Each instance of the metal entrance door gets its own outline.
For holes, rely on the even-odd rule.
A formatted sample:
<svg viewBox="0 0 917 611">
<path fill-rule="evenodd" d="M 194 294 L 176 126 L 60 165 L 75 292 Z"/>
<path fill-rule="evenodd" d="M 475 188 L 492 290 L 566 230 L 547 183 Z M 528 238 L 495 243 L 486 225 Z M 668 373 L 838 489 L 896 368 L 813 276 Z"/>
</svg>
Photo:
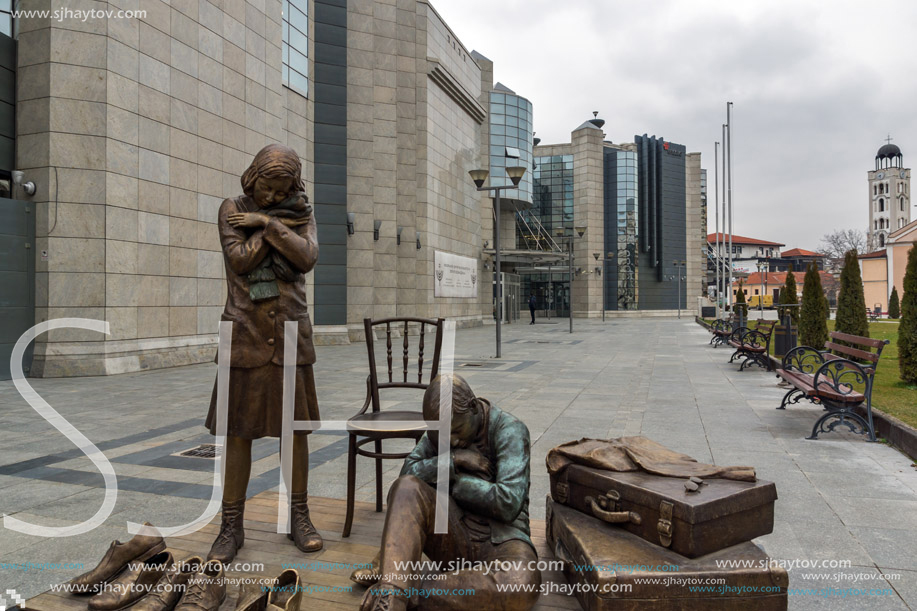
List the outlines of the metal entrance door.
<svg viewBox="0 0 917 611">
<path fill-rule="evenodd" d="M 29 202 L 0 198 L 0 380 L 10 379 L 10 359 L 13 347 L 20 336 L 34 324 L 34 292 L 35 272 L 34 246 L 35 240 L 34 205 Z M 23 370 L 28 373 L 32 358 L 31 345 L 24 356 Z"/>
</svg>

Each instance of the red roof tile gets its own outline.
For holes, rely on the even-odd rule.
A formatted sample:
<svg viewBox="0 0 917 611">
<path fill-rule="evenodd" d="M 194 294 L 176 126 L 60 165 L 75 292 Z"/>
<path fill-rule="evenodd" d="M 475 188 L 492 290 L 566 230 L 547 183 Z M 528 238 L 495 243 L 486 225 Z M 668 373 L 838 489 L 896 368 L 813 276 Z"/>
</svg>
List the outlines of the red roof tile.
<svg viewBox="0 0 917 611">
<path fill-rule="evenodd" d="M 874 258 L 886 258 L 886 250 L 881 250 L 879 251 L 875 251 L 870 253 L 866 253 L 858 256 L 859 259 Z"/>
<path fill-rule="evenodd" d="M 825 257 L 825 255 L 811 251 L 806 250 L 797 248 L 782 252 L 780 256 L 785 258 L 792 257 Z"/>
<path fill-rule="evenodd" d="M 732 244 L 769 246 L 785 246 L 785 244 L 745 237 L 734 234 L 732 234 Z M 717 233 L 711 233 L 707 235 L 707 243 L 715 243 L 717 240 Z M 724 241 L 728 242 L 729 234 L 719 233 L 720 241 Z"/>
</svg>

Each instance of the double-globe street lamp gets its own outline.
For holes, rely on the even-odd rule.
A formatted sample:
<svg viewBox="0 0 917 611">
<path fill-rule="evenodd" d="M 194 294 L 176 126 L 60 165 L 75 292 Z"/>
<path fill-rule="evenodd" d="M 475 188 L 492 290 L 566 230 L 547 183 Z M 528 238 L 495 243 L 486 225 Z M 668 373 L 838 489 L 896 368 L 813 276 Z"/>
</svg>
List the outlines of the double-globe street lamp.
<svg viewBox="0 0 917 611">
<path fill-rule="evenodd" d="M 576 237 L 582 238 L 587 228 L 583 226 L 577 226 L 573 229 L 577 235 L 567 234 L 567 228 L 563 227 L 559 227 L 555 228 L 555 235 L 566 243 L 568 252 L 569 278 L 568 302 L 569 312 L 569 332 L 573 334 L 573 303 L 574 263 L 573 242 Z"/>
<path fill-rule="evenodd" d="M 484 187 L 483 185 L 489 174 L 488 170 L 479 169 L 468 171 L 476 186 L 478 191 L 493 191 L 495 216 L 494 231 L 495 265 L 494 269 L 496 280 L 496 358 L 501 358 L 501 326 L 503 313 L 502 302 L 501 252 L 500 237 L 500 196 L 502 190 L 517 188 L 526 170 L 524 166 L 505 167 L 507 174 L 512 181 L 512 185 L 505 185 Z"/>
</svg>

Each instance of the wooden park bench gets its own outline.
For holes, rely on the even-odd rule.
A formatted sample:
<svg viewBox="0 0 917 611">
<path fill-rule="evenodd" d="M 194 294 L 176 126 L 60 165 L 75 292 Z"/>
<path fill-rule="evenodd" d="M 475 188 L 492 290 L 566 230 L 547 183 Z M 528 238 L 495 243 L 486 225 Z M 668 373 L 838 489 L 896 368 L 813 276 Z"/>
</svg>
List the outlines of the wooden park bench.
<svg viewBox="0 0 917 611">
<path fill-rule="evenodd" d="M 710 327 L 710 329 L 712 336 L 709 344 L 716 347 L 727 342 L 730 335 L 733 331 L 733 327 L 735 319 L 735 314 L 730 314 L 727 318 L 715 320 Z"/>
<path fill-rule="evenodd" d="M 794 387 L 786 393 L 777 409 L 785 409 L 789 403 L 798 403 L 803 397 L 822 406 L 828 411 L 817 420 L 808 439 L 816 439 L 819 432 L 833 431 L 836 426 L 843 424 L 852 432 L 868 435 L 869 441 L 876 441 L 871 408 L 874 377 L 882 350 L 890 342 L 836 332 L 832 332 L 822 351 L 806 346 L 800 346 L 788 352 L 783 358 L 781 367 L 776 372 L 779 377 Z M 857 407 L 865 404 L 866 418 L 855 411 Z M 862 431 L 858 431 L 853 423 L 859 424 Z M 826 426 L 827 421 L 837 420 Z"/>
<path fill-rule="evenodd" d="M 770 370 L 769 342 L 777 321 L 771 320 L 758 320 L 755 330 L 747 327 L 740 327 L 731 333 L 727 342 L 735 350 L 729 361 L 733 362 L 738 358 L 744 358 L 740 367 L 740 371 L 753 362 L 766 370 Z"/>
</svg>

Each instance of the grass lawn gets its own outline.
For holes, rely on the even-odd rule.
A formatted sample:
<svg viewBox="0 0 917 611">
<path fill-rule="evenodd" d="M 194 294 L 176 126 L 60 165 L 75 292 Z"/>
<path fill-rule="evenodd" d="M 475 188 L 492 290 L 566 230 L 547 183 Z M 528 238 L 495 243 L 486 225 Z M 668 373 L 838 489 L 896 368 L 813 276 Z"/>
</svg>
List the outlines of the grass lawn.
<svg viewBox="0 0 917 611">
<path fill-rule="evenodd" d="M 870 337 L 876 339 L 886 339 L 890 341 L 889 345 L 884 348 L 874 382 L 873 405 L 884 412 L 898 418 L 913 427 L 917 428 L 917 385 L 906 385 L 900 378 L 899 373 L 897 340 L 899 324 L 895 322 L 869 322 L 869 329 Z M 828 320 L 829 330 L 834 330 L 834 320 Z"/>
<path fill-rule="evenodd" d="M 913 427 L 917 428 L 917 386 L 905 384 L 900 378 L 899 373 L 897 340 L 899 323 L 886 321 L 869 322 L 870 337 L 876 339 L 886 339 L 891 342 L 884 348 L 875 379 L 875 385 L 873 395 L 873 405 L 884 412 L 894 416 Z M 828 320 L 829 331 L 834 330 L 834 320 Z M 757 320 L 749 320 L 749 327 L 754 328 L 757 324 Z M 711 318 L 708 322 L 713 323 Z"/>
</svg>

